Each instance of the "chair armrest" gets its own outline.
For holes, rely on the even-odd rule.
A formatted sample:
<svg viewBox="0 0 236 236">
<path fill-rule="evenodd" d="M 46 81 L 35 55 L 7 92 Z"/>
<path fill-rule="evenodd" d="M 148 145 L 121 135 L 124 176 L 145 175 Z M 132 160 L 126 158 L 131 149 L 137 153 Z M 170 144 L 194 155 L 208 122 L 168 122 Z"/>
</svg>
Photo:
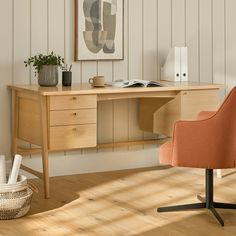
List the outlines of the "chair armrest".
<svg viewBox="0 0 236 236">
<path fill-rule="evenodd" d="M 197 117 L 197 120 L 200 120 L 207 119 L 213 116 L 216 112 L 217 111 L 203 111 L 199 112 L 199 113 Z"/>
<path fill-rule="evenodd" d="M 212 118 L 204 120 L 190 121 L 178 121 L 175 123 L 173 139 L 172 166 L 179 166 L 201 168 L 218 168 L 218 166 L 222 166 L 222 159 L 220 158 L 225 150 L 221 147 L 225 142 L 224 128 L 219 124 L 215 116 L 212 117 Z"/>
</svg>

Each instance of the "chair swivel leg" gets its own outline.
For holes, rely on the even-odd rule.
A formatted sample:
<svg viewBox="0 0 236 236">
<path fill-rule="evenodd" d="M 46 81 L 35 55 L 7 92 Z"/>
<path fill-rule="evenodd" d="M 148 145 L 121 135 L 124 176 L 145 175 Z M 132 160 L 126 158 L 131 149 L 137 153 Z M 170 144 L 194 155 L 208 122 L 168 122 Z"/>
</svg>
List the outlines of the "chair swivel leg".
<svg viewBox="0 0 236 236">
<path fill-rule="evenodd" d="M 206 169 L 206 173 L 205 177 L 206 181 L 205 185 L 206 191 L 205 189 L 206 195 L 206 208 L 209 209 L 216 218 L 221 225 L 222 226 L 224 226 L 224 222 L 220 215 L 218 213 L 215 209 L 214 207 L 213 194 L 213 169 Z"/>
<path fill-rule="evenodd" d="M 221 225 L 222 226 L 224 226 L 224 222 L 220 215 L 219 214 L 215 209 L 215 208 L 232 209 L 236 209 L 236 204 L 223 203 L 219 202 L 214 202 L 213 199 L 213 169 L 206 169 L 205 184 L 205 186 L 206 198 L 202 197 L 198 194 L 197 197 L 201 202 L 202 203 L 196 203 L 183 205 L 169 206 L 165 207 L 161 207 L 156 210 L 159 212 L 167 212 L 176 211 L 187 210 L 204 208 L 209 209 L 216 218 Z"/>
<path fill-rule="evenodd" d="M 165 207 L 161 207 L 156 210 L 159 212 L 163 212 L 178 211 L 185 210 L 198 209 L 205 208 L 206 206 L 206 204 L 204 203 L 194 203 L 192 204 L 178 205 Z"/>
<path fill-rule="evenodd" d="M 213 202 L 213 206 L 216 208 L 229 209 L 236 209 L 236 204 L 223 203 L 219 202 Z"/>
</svg>

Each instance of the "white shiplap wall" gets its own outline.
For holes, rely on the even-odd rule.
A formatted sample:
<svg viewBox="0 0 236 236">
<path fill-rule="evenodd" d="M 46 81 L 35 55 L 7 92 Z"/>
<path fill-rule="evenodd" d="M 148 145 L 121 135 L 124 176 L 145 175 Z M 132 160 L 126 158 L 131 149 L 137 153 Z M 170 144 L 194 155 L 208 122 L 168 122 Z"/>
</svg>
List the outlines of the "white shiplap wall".
<svg viewBox="0 0 236 236">
<path fill-rule="evenodd" d="M 87 82 L 89 77 L 98 74 L 105 75 L 107 81 L 118 79 L 160 79 L 160 69 L 171 46 L 181 46 L 187 45 L 189 49 L 189 72 L 190 80 L 208 82 L 225 83 L 229 85 L 228 92 L 236 83 L 236 29 L 235 25 L 236 19 L 236 0 L 124 0 L 124 61 L 107 61 L 73 62 L 74 53 L 74 0 L 0 0 L 0 25 L 1 29 L 0 36 L 0 112 L 1 116 L 0 129 L 0 152 L 9 156 L 10 144 L 10 96 L 6 88 L 6 84 L 17 83 L 37 83 L 33 70 L 25 68 L 23 62 L 28 57 L 38 53 L 48 53 L 53 51 L 65 57 L 66 61 L 73 64 L 73 82 Z M 156 148 L 151 145 L 144 146 L 126 147 L 103 150 L 84 150 L 50 155 L 51 174 L 55 175 L 62 174 L 126 168 L 154 165 L 158 163 L 156 155 Z M 134 140 L 153 137 L 153 135 L 139 130 L 137 123 L 137 100 L 124 100 L 112 102 L 103 102 L 98 105 L 99 115 L 98 137 L 100 142 Z M 26 158 L 24 162 L 41 170 L 40 158 Z"/>
</svg>

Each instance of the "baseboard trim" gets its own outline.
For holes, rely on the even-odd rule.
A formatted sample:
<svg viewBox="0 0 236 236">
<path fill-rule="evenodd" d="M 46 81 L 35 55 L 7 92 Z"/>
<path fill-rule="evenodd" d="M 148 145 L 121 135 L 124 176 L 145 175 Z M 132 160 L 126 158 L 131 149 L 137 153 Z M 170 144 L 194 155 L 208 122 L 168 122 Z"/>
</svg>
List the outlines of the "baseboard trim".
<svg viewBox="0 0 236 236">
<path fill-rule="evenodd" d="M 152 167 L 159 164 L 157 148 L 155 147 L 142 148 L 142 147 L 132 150 L 108 150 L 105 152 L 99 152 L 95 150 L 86 153 L 82 152 L 53 153 L 49 155 L 49 170 L 50 176 L 59 176 L 77 174 L 96 172 L 101 172 L 117 170 L 133 169 L 134 168 Z M 41 156 L 26 157 L 22 160 L 24 165 L 41 172 L 42 170 L 42 163 Z M 36 178 L 34 176 L 22 170 L 21 169 L 21 174 L 25 175 L 29 178 Z M 11 160 L 7 160 L 7 169 L 9 173 L 11 166 Z"/>
</svg>

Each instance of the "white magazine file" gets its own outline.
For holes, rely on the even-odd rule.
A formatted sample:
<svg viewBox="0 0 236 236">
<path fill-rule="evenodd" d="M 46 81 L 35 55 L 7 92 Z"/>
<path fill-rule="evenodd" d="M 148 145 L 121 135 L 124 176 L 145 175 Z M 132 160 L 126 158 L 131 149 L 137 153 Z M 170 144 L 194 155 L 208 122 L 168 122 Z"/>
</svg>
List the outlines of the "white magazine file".
<svg viewBox="0 0 236 236">
<path fill-rule="evenodd" d="M 164 65 L 161 69 L 161 80 L 174 81 L 188 81 L 188 52 L 187 47 L 173 47 L 175 48 L 171 48 Z"/>
</svg>

